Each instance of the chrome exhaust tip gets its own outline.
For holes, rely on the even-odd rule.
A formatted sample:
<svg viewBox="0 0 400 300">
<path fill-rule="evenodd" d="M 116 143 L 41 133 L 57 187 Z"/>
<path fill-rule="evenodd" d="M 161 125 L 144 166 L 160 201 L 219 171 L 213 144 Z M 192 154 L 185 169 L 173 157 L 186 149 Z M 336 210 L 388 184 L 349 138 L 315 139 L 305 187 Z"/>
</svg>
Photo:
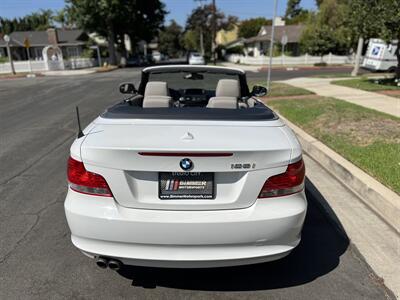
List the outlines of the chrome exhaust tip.
<svg viewBox="0 0 400 300">
<path fill-rule="evenodd" d="M 112 259 L 108 261 L 108 267 L 112 270 L 117 271 L 121 269 L 122 265 L 122 263 L 121 262 L 117 260 Z"/>
<path fill-rule="evenodd" d="M 108 263 L 107 259 L 100 257 L 96 259 L 96 265 L 101 268 L 104 269 L 106 269 L 108 267 Z"/>
</svg>

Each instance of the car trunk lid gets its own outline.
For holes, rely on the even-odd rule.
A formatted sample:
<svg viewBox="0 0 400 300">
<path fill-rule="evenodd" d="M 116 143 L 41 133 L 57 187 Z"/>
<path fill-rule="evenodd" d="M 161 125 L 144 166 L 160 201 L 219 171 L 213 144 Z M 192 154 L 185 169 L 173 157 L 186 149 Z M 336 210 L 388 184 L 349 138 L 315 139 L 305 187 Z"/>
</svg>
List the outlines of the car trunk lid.
<svg viewBox="0 0 400 300">
<path fill-rule="evenodd" d="M 270 176 L 283 172 L 291 159 L 291 146 L 282 128 L 282 123 L 277 121 L 255 122 L 183 122 L 136 122 L 112 124 L 102 123 L 96 125 L 86 137 L 81 147 L 81 156 L 86 168 L 90 171 L 100 174 L 106 179 L 117 202 L 122 206 L 134 208 L 186 210 L 206 210 L 244 208 L 253 204 L 265 180 Z M 181 161 L 187 157 L 193 164 L 190 173 L 211 173 L 213 177 L 214 198 L 210 199 L 159 199 L 160 187 L 159 182 L 161 174 L 182 173 Z"/>
</svg>

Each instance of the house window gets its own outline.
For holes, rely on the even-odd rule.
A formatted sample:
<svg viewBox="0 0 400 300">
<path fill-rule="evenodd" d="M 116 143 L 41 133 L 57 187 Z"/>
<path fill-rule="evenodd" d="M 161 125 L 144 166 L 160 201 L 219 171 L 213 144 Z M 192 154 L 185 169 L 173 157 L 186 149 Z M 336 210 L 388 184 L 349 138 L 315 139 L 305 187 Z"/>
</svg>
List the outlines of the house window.
<svg viewBox="0 0 400 300">
<path fill-rule="evenodd" d="M 79 52 L 77 47 L 68 47 L 67 50 L 67 56 L 70 58 L 74 57 L 78 57 L 79 56 Z"/>
<path fill-rule="evenodd" d="M 34 50 L 33 54 L 34 56 L 33 58 L 36 60 L 41 60 L 43 59 L 42 55 L 43 47 L 35 47 Z"/>
</svg>

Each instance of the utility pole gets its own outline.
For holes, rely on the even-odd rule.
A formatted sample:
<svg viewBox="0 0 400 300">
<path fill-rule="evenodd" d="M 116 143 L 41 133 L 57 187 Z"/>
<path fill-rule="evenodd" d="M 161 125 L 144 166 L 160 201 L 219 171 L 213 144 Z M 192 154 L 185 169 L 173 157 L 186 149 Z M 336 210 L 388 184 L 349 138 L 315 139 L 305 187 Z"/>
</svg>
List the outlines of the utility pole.
<svg viewBox="0 0 400 300">
<path fill-rule="evenodd" d="M 216 52 L 215 54 L 216 46 L 215 40 L 216 38 L 216 5 L 215 0 L 213 0 L 212 3 L 212 40 L 211 49 L 213 64 L 216 65 Z"/>
<path fill-rule="evenodd" d="M 270 91 L 270 84 L 271 74 L 272 62 L 273 52 L 274 40 L 275 22 L 277 10 L 277 1 L 279 0 L 274 0 L 274 9 L 272 27 L 271 32 L 271 36 L 269 54 L 269 65 L 267 79 L 267 89 L 269 93 Z"/>
<path fill-rule="evenodd" d="M 357 50 L 355 58 L 355 62 L 353 72 L 352 70 L 351 76 L 353 76 L 353 77 L 358 75 L 360 62 L 361 55 L 364 41 L 363 38 L 364 37 L 359 37 L 358 43 Z"/>
<path fill-rule="evenodd" d="M 204 56 L 205 53 L 204 48 L 203 31 L 203 27 L 202 29 L 203 24 L 200 24 L 200 28 L 199 26 L 200 32 L 200 51 L 202 56 Z M 205 0 L 195 0 L 193 1 L 198 2 L 199 6 L 199 7 L 203 8 L 204 7 L 203 2 L 207 1 Z"/>
</svg>

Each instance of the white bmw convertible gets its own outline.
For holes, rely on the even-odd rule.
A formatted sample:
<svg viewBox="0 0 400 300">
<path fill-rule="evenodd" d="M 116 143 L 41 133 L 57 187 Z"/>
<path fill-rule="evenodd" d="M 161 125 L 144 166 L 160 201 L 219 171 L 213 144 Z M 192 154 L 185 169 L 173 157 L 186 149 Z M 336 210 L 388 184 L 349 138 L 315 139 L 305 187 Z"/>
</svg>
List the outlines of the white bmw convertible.
<svg viewBox="0 0 400 300">
<path fill-rule="evenodd" d="M 68 192 L 65 202 L 65 210 L 73 244 L 86 255 L 95 259 L 98 266 L 118 270 L 124 265 L 167 267 L 214 267 L 239 265 L 272 261 L 286 256 L 299 244 L 307 207 L 304 189 L 305 169 L 300 145 L 292 132 L 273 111 L 255 97 L 266 95 L 266 88 L 256 85 L 250 93 L 247 85 L 245 73 L 238 69 L 204 66 L 163 66 L 144 69 L 138 90 L 130 83 L 121 84 L 120 92 L 130 95 L 127 99 L 110 107 L 82 131 L 71 147 L 68 163 Z"/>
</svg>

